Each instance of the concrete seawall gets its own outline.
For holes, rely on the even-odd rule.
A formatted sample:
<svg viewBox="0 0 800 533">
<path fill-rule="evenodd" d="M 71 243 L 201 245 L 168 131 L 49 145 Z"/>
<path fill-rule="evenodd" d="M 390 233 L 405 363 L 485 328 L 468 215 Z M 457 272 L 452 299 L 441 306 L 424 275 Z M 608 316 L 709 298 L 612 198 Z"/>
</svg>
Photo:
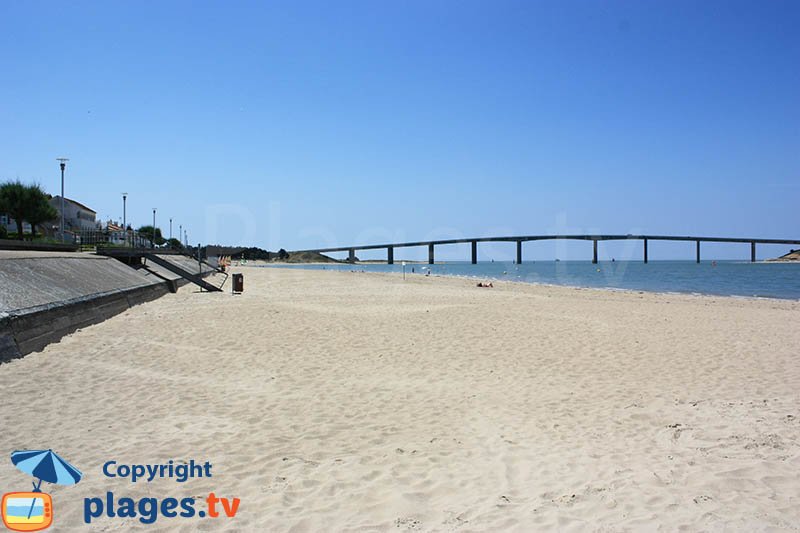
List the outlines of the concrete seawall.
<svg viewBox="0 0 800 533">
<path fill-rule="evenodd" d="M 47 345 L 80 328 L 103 321 L 135 305 L 149 301 L 164 295 L 186 282 L 167 270 L 133 268 L 111 258 L 83 253 L 4 251 L 0 253 L 0 363 L 43 349 Z M 191 259 L 177 256 L 168 258 L 185 268 L 193 263 Z"/>
</svg>

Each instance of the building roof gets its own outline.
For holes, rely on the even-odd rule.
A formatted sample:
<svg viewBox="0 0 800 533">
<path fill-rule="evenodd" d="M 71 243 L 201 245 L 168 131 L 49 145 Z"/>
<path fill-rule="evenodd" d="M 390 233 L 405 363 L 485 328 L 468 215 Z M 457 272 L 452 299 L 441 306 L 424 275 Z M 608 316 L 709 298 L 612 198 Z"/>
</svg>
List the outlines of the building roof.
<svg viewBox="0 0 800 533">
<path fill-rule="evenodd" d="M 97 212 L 88 207 L 81 203 L 69 198 L 65 197 L 64 196 L 65 201 L 68 201 L 82 209 L 90 212 L 96 214 Z M 60 196 L 54 196 L 51 198 L 55 199 L 60 198 Z"/>
</svg>

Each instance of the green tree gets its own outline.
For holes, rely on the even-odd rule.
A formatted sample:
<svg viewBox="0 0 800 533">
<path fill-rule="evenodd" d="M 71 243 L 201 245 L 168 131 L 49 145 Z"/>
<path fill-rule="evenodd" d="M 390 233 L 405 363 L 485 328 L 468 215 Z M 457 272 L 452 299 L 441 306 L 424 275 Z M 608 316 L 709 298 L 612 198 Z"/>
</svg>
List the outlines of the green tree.
<svg viewBox="0 0 800 533">
<path fill-rule="evenodd" d="M 54 220 L 58 217 L 58 211 L 50 205 L 47 195 L 38 184 L 26 188 L 26 212 L 25 219 L 31 224 L 32 238 L 35 239 L 36 235 L 36 226 L 43 223 Z"/>
<path fill-rule="evenodd" d="M 169 248 L 178 250 L 183 248 L 183 244 L 177 239 L 175 238 L 171 238 L 166 241 L 169 247 Z"/>
<path fill-rule="evenodd" d="M 23 222 L 26 218 L 28 207 L 28 200 L 27 187 L 18 180 L 13 182 L 7 182 L 0 185 L 0 212 L 5 213 L 16 222 L 19 240 L 23 240 Z"/>
<path fill-rule="evenodd" d="M 140 236 L 150 241 L 154 241 L 156 245 L 162 245 L 166 242 L 162 235 L 160 228 L 156 227 L 155 230 L 155 238 L 153 238 L 154 233 L 154 229 L 152 225 L 148 225 L 142 226 L 138 229 Z"/>
</svg>

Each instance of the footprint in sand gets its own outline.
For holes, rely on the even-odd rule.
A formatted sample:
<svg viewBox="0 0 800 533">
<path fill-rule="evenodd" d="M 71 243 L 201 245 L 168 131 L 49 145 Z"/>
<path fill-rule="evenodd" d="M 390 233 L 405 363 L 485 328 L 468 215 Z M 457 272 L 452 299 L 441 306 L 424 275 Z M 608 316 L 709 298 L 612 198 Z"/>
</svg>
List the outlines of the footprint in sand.
<svg viewBox="0 0 800 533">
<path fill-rule="evenodd" d="M 421 530 L 421 523 L 419 520 L 409 517 L 405 518 L 397 518 L 395 522 L 397 528 L 402 528 L 406 530 Z"/>
</svg>

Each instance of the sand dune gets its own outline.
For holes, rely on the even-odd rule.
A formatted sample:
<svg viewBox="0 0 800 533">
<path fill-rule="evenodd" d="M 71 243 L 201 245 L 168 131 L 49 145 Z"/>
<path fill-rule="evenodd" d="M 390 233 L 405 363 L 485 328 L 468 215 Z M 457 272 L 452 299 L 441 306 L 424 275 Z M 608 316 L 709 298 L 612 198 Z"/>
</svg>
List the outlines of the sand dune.
<svg viewBox="0 0 800 533">
<path fill-rule="evenodd" d="M 247 279 L 244 295 L 197 293 L 191 286 L 76 333 L 41 352 L 0 367 L 3 429 L 0 450 L 52 447 L 84 471 L 85 479 L 75 487 L 47 487 L 54 498 L 56 529 L 128 530 L 335 531 L 522 531 L 557 529 L 566 531 L 795 530 L 799 523 L 800 457 L 800 306 L 798 302 L 627 293 L 495 283 L 495 289 L 478 289 L 468 280 L 315 271 L 241 268 Z M 98 518 L 89 526 L 83 525 L 83 498 L 102 496 L 109 490 L 119 496 L 185 497 L 213 492 L 242 499 L 236 518 L 161 518 L 150 526 L 129 518 Z M 178 483 L 168 479 L 136 484 L 104 477 L 100 466 L 111 458 L 123 463 L 154 463 L 192 459 L 212 462 L 215 477 Z M 6 490 L 27 490 L 30 480 L 5 460 L 0 465 L 0 485 Z"/>
</svg>

